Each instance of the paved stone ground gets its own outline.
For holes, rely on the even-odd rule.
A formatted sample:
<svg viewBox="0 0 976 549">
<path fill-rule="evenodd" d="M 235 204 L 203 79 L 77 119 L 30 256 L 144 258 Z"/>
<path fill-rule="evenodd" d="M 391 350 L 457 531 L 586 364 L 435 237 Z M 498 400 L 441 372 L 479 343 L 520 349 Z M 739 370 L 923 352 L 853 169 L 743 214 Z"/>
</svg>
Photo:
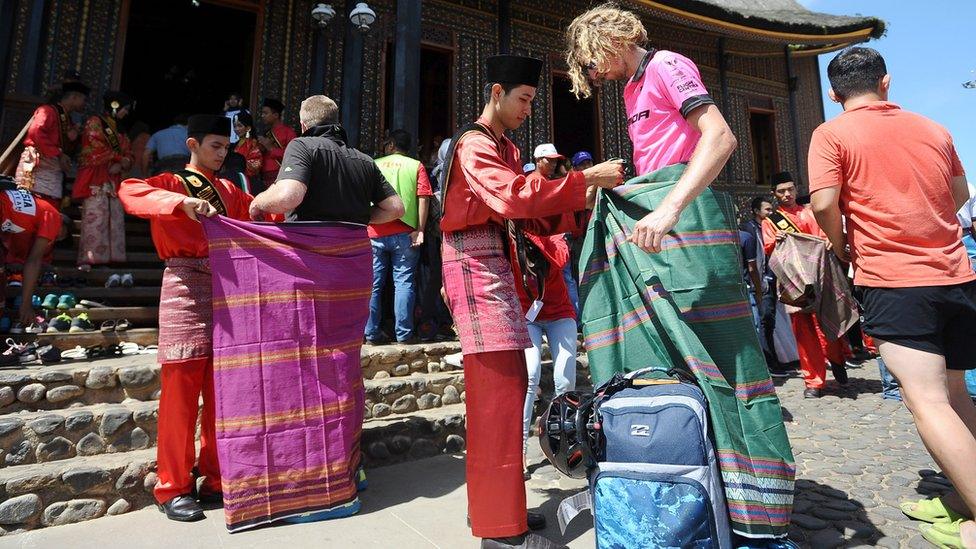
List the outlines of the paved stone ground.
<svg viewBox="0 0 976 549">
<path fill-rule="evenodd" d="M 944 491 L 948 481 L 935 474 L 933 463 L 922 446 L 909 415 L 901 402 L 881 400 L 879 374 L 873 361 L 851 372 L 851 382 L 843 389 L 830 380 L 824 399 L 803 400 L 801 379 L 789 379 L 778 389 L 798 464 L 797 498 L 792 537 L 804 547 L 928 547 L 913 523 L 898 510 L 898 502 Z M 457 455 L 440 457 L 381 468 L 370 472 L 371 488 L 363 494 L 363 511 L 355 517 L 329 522 L 271 527 L 230 535 L 223 528 L 221 510 L 209 510 L 205 521 L 192 524 L 173 524 L 152 508 L 131 513 L 0 538 L 0 547 L 91 547 L 101 549 L 120 547 L 235 547 L 324 547 L 473 548 L 478 546 L 464 526 L 465 502 L 462 461 Z M 583 488 L 583 482 L 564 478 L 543 460 L 536 444 L 531 444 L 528 504 L 544 511 L 551 518 L 547 534 L 559 538 L 553 514 L 559 500 Z M 592 520 L 585 516 L 577 519 L 562 540 L 574 549 L 593 548 Z"/>
</svg>

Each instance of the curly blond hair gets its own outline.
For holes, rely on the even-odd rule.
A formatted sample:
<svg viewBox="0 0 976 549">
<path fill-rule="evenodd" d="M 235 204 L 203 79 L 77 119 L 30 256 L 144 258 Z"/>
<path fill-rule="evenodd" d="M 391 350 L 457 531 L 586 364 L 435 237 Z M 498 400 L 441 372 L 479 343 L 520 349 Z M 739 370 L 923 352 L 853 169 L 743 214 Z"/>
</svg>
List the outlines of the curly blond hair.
<svg viewBox="0 0 976 549">
<path fill-rule="evenodd" d="M 566 60 L 572 85 L 571 92 L 578 98 L 591 97 L 592 91 L 588 80 L 586 66 L 592 62 L 597 70 L 601 72 L 609 68 L 610 61 L 633 46 L 644 46 L 647 41 L 647 32 L 641 21 L 634 13 L 620 9 L 618 5 L 612 2 L 597 6 L 576 17 L 569 26 L 566 32 L 566 41 L 567 45 Z"/>
</svg>

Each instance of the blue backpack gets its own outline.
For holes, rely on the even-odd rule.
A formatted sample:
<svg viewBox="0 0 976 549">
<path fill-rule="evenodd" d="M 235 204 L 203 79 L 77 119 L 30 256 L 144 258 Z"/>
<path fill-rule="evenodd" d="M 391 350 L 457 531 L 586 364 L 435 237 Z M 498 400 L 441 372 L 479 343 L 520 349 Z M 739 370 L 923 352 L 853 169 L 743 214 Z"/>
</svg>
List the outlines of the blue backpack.
<svg viewBox="0 0 976 549">
<path fill-rule="evenodd" d="M 581 511 L 588 508 L 593 512 L 597 549 L 706 548 L 724 549 L 733 547 L 720 473 L 710 438 L 706 399 L 698 387 L 657 370 L 645 369 L 614 378 L 597 390 L 593 424 L 599 440 L 593 461 L 597 464 L 588 472 L 589 489 L 563 501 L 557 514 L 562 530 Z"/>
</svg>

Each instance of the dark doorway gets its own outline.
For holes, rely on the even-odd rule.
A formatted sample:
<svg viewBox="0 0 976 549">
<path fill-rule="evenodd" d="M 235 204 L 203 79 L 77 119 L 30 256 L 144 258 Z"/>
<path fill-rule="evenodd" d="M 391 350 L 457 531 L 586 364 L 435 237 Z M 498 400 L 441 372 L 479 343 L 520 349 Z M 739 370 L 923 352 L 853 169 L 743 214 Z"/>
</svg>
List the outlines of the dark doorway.
<svg viewBox="0 0 976 549">
<path fill-rule="evenodd" d="M 234 91 L 247 96 L 250 89 L 256 14 L 203 1 L 196 6 L 191 2 L 163 2 L 152 0 L 130 0 L 130 7 L 120 88 L 137 98 L 136 118 L 146 122 L 153 131 L 167 127 L 177 114 L 220 113 L 227 96 Z"/>
<path fill-rule="evenodd" d="M 756 184 L 762 186 L 768 186 L 771 180 L 771 176 L 779 171 L 779 161 L 776 146 L 775 121 L 773 113 L 765 112 L 750 111 L 750 122 L 751 142 L 753 157 L 753 177 Z"/>
<path fill-rule="evenodd" d="M 428 168 L 432 168 L 431 155 L 435 154 L 442 140 L 453 136 L 454 132 L 454 56 L 453 51 L 424 45 L 421 47 L 420 70 L 420 94 L 418 136 L 415 136 L 418 157 Z M 388 42 L 386 52 L 384 90 L 384 111 L 383 128 L 384 132 L 392 130 L 393 110 L 394 43 Z"/>
<path fill-rule="evenodd" d="M 597 95 L 595 94 L 588 98 L 579 100 L 570 92 L 571 84 L 568 78 L 560 74 L 552 74 L 552 108 L 553 142 L 559 152 L 568 157 L 580 151 L 589 151 L 598 162 L 601 156 Z"/>
</svg>

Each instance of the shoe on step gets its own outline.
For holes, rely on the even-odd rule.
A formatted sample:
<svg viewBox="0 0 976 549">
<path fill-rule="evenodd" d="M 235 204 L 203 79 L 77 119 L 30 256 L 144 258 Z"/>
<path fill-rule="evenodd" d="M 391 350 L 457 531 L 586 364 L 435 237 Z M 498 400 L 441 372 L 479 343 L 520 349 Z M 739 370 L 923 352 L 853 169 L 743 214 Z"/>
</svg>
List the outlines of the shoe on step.
<svg viewBox="0 0 976 549">
<path fill-rule="evenodd" d="M 104 285 L 107 288 L 113 288 L 121 286 L 121 277 L 118 273 L 114 273 L 109 276 Z"/>
<path fill-rule="evenodd" d="M 159 505 L 160 510 L 171 520 L 185 522 L 197 521 L 204 518 L 203 510 L 198 502 L 189 494 L 177 496 L 164 503 Z"/>
<path fill-rule="evenodd" d="M 57 308 L 59 310 L 68 310 L 74 308 L 78 304 L 74 295 L 69 293 L 61 295 L 58 301 Z"/>
<path fill-rule="evenodd" d="M 57 308 L 58 303 L 59 299 L 58 295 L 51 293 L 53 294 L 47 294 L 41 303 L 41 307 L 45 309 L 53 309 Z"/>
<path fill-rule="evenodd" d="M 48 364 L 60 362 L 62 358 L 60 350 L 52 345 L 46 345 L 37 349 L 37 354 L 43 364 Z"/>
<path fill-rule="evenodd" d="M 89 318 L 88 313 L 81 313 L 73 319 L 70 324 L 69 333 L 78 333 L 94 331 L 94 327 Z"/>
<path fill-rule="evenodd" d="M 69 332 L 71 325 L 73 319 L 66 313 L 62 313 L 50 321 L 47 328 L 47 333 L 65 333 Z"/>
<path fill-rule="evenodd" d="M 121 286 L 123 287 L 130 288 L 134 286 L 134 276 L 130 273 L 124 273 L 121 277 Z"/>
</svg>

